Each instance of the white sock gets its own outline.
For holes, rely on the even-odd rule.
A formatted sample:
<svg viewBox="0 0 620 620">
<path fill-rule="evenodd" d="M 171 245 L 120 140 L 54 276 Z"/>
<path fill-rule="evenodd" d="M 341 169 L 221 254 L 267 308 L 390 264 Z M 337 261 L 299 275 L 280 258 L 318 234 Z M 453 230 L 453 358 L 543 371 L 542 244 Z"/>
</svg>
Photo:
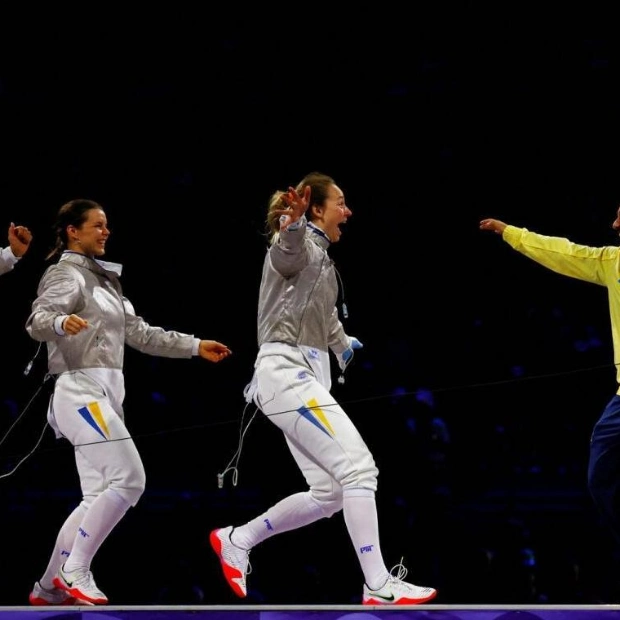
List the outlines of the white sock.
<svg viewBox="0 0 620 620">
<path fill-rule="evenodd" d="M 379 540 L 378 521 L 374 491 L 365 489 L 344 489 L 343 502 L 343 511 L 345 523 L 350 537 L 353 544 L 364 575 L 366 585 L 371 589 L 380 589 L 385 583 L 389 575 L 382 556 Z"/>
<path fill-rule="evenodd" d="M 85 514 L 86 510 L 80 503 L 67 518 L 58 533 L 55 545 L 46 570 L 39 582 L 43 588 L 50 590 L 54 588 L 53 579 L 56 575 L 61 565 L 65 563 L 71 552 L 76 533 L 81 522 Z"/>
<path fill-rule="evenodd" d="M 86 513 L 79 526 L 69 558 L 65 563 L 65 570 L 69 572 L 81 568 L 89 570 L 93 558 L 100 546 L 127 511 L 130 504 L 115 491 L 111 489 L 105 489 L 94 501 Z"/>
<path fill-rule="evenodd" d="M 231 537 L 233 544 L 243 549 L 249 549 L 276 534 L 296 529 L 316 521 L 325 516 L 320 507 L 313 499 L 309 492 L 300 492 L 287 497 L 270 508 L 264 513 L 242 526 L 234 528 Z"/>
</svg>

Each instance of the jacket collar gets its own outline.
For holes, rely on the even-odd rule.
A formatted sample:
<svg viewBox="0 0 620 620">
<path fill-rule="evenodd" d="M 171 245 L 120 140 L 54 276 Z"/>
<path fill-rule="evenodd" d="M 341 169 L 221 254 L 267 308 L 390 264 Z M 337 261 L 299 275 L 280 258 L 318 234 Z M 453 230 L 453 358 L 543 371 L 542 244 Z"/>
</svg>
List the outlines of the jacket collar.
<svg viewBox="0 0 620 620">
<path fill-rule="evenodd" d="M 65 250 L 60 257 L 59 262 L 63 261 L 67 261 L 108 277 L 120 277 L 123 268 L 122 264 L 104 261 L 92 258 L 88 256 L 75 252 L 69 250 Z"/>
<path fill-rule="evenodd" d="M 315 243 L 325 250 L 331 245 L 331 241 L 325 232 L 311 222 L 309 220 L 307 223 L 307 227 L 310 236 Z"/>
</svg>

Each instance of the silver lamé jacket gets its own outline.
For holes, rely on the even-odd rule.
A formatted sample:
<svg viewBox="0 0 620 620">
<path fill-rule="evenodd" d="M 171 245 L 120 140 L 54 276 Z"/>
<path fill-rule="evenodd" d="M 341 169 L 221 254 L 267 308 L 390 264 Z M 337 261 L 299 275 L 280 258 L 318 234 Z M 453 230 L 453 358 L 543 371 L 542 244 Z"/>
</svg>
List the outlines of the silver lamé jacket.
<svg viewBox="0 0 620 620">
<path fill-rule="evenodd" d="M 279 233 L 269 250 L 264 262 L 258 305 L 258 347 L 270 342 L 283 343 L 299 347 L 310 347 L 326 352 L 330 349 L 336 354 L 341 354 L 349 345 L 350 341 L 339 319 L 337 309 L 338 283 L 334 265 L 327 252 L 330 242 L 323 232 L 309 224 L 304 215 L 295 226 Z"/>
<path fill-rule="evenodd" d="M 82 369 L 103 368 L 123 370 L 125 344 L 146 354 L 175 358 L 191 358 L 195 339 L 192 335 L 151 326 L 135 313 L 133 306 L 123 294 L 119 278 L 122 269 L 121 265 L 93 259 L 78 253 L 65 251 L 57 263 L 48 267 L 40 281 L 36 298 L 32 305 L 32 311 L 26 323 L 26 330 L 34 340 L 47 342 L 48 351 L 48 370 L 51 375 L 57 375 L 63 372 Z M 61 322 L 68 314 L 76 314 L 87 321 L 89 326 L 76 335 L 68 336 L 62 335 Z"/>
</svg>

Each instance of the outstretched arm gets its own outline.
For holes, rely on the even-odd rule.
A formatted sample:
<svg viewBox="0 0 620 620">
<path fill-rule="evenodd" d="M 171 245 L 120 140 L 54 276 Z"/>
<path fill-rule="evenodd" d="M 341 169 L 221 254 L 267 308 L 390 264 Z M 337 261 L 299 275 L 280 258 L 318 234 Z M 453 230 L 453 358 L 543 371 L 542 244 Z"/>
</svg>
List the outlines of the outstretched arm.
<svg viewBox="0 0 620 620">
<path fill-rule="evenodd" d="M 565 238 L 548 236 L 532 232 L 526 229 L 509 225 L 499 220 L 489 218 L 480 221 L 480 230 L 489 230 L 501 235 L 503 240 L 520 253 L 557 273 L 589 282 L 605 286 L 617 281 L 618 248 L 610 246 L 602 247 L 591 247 L 574 243 Z"/>
</svg>

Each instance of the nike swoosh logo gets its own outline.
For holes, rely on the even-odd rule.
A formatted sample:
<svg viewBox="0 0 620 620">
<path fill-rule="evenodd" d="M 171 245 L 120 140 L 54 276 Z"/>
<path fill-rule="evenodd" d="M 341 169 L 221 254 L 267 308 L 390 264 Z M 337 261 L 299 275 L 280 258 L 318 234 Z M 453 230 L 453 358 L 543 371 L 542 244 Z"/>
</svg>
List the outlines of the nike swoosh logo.
<svg viewBox="0 0 620 620">
<path fill-rule="evenodd" d="M 70 580 L 68 577 L 68 573 L 67 573 L 63 571 L 62 573 L 63 574 L 58 576 L 58 580 L 63 582 L 67 587 L 72 587 L 75 580 Z"/>
<path fill-rule="evenodd" d="M 386 601 L 393 601 L 394 599 L 395 598 L 393 592 L 389 597 L 385 596 L 383 596 L 375 593 L 371 596 L 382 599 Z"/>
</svg>

